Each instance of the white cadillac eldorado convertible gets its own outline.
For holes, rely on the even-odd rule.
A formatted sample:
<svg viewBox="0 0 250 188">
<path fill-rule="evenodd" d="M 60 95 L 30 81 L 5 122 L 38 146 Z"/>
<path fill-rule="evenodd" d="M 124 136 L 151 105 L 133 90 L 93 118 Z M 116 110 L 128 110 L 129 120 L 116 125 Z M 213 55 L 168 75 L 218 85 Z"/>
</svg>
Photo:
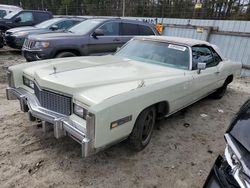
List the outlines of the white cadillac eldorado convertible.
<svg viewBox="0 0 250 188">
<path fill-rule="evenodd" d="M 156 118 L 168 116 L 211 94 L 214 98 L 221 98 L 225 93 L 227 86 L 236 77 L 240 75 L 242 64 L 223 59 L 217 47 L 206 42 L 197 40 L 162 36 L 149 36 L 147 37 L 136 37 L 129 41 L 113 55 L 67 58 L 62 59 L 46 60 L 34 63 L 25 63 L 9 67 L 7 74 L 9 86 L 6 90 L 8 100 L 19 99 L 22 111 L 28 112 L 31 121 L 42 121 L 43 128 L 53 127 L 56 138 L 68 135 L 82 145 L 82 156 L 86 157 L 122 140 L 127 139 L 130 146 L 137 151 L 142 150 L 150 141 Z"/>
</svg>

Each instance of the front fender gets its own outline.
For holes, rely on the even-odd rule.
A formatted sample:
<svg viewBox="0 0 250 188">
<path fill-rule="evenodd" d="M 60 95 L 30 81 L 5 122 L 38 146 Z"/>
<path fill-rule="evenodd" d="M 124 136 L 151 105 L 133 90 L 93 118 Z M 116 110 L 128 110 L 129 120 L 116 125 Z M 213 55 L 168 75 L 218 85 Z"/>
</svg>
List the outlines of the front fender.
<svg viewBox="0 0 250 188">
<path fill-rule="evenodd" d="M 86 55 L 87 55 L 87 53 L 86 49 L 81 49 L 79 46 L 75 45 L 61 45 L 63 46 L 59 45 L 56 45 L 53 49 L 52 53 L 52 57 L 55 57 L 59 52 L 66 51 L 73 51 L 73 50 L 78 52 L 79 54 L 83 56 Z"/>
</svg>

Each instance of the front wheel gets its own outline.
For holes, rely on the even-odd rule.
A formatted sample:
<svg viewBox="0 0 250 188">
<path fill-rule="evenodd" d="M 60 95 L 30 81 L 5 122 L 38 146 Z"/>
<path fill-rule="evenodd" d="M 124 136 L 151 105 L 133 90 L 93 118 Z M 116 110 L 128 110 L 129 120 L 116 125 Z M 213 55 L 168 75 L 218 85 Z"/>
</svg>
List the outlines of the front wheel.
<svg viewBox="0 0 250 188">
<path fill-rule="evenodd" d="M 71 57 L 73 57 L 77 55 L 71 52 L 62 52 L 58 54 L 57 53 L 56 58 L 58 58 Z"/>
<path fill-rule="evenodd" d="M 222 87 L 218 88 L 212 95 L 213 98 L 216 99 L 221 99 L 225 94 L 227 89 L 227 85 L 229 85 L 225 82 Z"/>
<path fill-rule="evenodd" d="M 153 130 L 154 128 L 156 116 L 156 112 L 155 107 L 148 107 L 147 109 L 143 110 L 137 119 L 133 129 L 132 132 L 129 137 L 129 141 L 130 147 L 136 151 L 140 151 L 144 149 L 147 146 L 151 139 Z"/>
</svg>

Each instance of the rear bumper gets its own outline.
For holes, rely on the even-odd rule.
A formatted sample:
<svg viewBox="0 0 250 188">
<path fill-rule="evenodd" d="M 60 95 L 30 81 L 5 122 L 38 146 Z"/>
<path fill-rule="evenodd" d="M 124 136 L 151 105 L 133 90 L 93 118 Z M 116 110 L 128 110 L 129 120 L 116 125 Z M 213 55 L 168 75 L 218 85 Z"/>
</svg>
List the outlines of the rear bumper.
<svg viewBox="0 0 250 188">
<path fill-rule="evenodd" d="M 34 117 L 40 119 L 44 123 L 49 123 L 53 126 L 54 130 L 54 135 L 57 139 L 67 135 L 72 138 L 80 144 L 81 144 L 82 154 L 83 157 L 86 157 L 94 153 L 93 141 L 94 137 L 94 116 L 88 115 L 87 117 L 86 128 L 83 132 L 76 128 L 78 123 L 72 120 L 67 116 L 51 111 L 42 107 L 36 97 L 31 93 L 21 88 L 16 88 L 8 87 L 6 90 L 6 95 L 8 100 L 12 100 L 17 99 L 20 101 L 20 107 L 23 112 L 27 112 Z"/>
</svg>

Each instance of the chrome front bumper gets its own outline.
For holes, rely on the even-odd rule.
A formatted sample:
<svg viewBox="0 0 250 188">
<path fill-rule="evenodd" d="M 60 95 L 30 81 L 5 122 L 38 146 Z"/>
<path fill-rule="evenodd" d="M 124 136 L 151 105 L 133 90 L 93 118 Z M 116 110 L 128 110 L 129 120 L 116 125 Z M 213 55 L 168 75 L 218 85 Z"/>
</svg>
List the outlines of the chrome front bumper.
<svg viewBox="0 0 250 188">
<path fill-rule="evenodd" d="M 42 124 L 49 123 L 53 125 L 54 131 L 54 135 L 57 139 L 67 135 L 74 139 L 76 141 L 81 144 L 82 154 L 83 157 L 86 157 L 94 153 L 93 141 L 94 137 L 94 116 L 90 115 L 87 116 L 86 128 L 83 132 L 76 128 L 78 123 L 72 120 L 67 116 L 49 110 L 42 107 L 36 97 L 31 93 L 21 88 L 16 88 L 8 87 L 6 90 L 6 95 L 8 100 L 13 100 L 18 99 L 20 102 L 20 107 L 23 112 L 28 112 L 32 116 L 41 120 L 44 123 Z"/>
</svg>

